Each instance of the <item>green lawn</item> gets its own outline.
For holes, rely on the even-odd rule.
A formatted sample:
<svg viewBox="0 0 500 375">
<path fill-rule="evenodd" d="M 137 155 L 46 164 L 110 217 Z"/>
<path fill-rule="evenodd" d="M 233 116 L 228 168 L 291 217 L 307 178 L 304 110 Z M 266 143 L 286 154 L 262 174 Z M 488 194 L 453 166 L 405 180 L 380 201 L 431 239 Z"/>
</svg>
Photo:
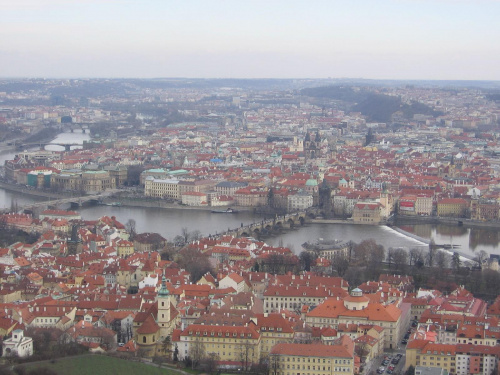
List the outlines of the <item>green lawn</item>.
<svg viewBox="0 0 500 375">
<path fill-rule="evenodd" d="M 166 369 L 161 369 L 147 364 L 120 359 L 106 356 L 95 355 L 89 356 L 76 357 L 64 359 L 58 359 L 55 363 L 45 362 L 42 364 L 26 364 L 24 367 L 29 371 L 35 368 L 40 368 L 45 367 L 57 372 L 60 375 L 107 375 L 111 374 L 130 375 L 134 375 L 138 374 L 143 375 L 179 375 L 180 373 Z"/>
</svg>

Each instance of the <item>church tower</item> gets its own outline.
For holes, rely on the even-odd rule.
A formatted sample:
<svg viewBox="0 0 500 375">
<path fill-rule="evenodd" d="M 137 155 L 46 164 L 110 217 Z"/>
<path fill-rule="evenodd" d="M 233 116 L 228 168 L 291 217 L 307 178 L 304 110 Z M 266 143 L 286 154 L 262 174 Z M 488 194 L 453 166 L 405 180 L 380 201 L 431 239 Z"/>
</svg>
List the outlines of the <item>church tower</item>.
<svg viewBox="0 0 500 375">
<path fill-rule="evenodd" d="M 160 337 L 164 338 L 169 335 L 170 335 L 174 327 L 173 321 L 175 317 L 173 313 L 172 309 L 175 309 L 175 302 L 173 302 L 166 285 L 166 279 L 163 275 L 162 281 L 162 285 L 157 295 L 157 304 L 158 308 L 157 323 L 160 328 Z"/>
</svg>

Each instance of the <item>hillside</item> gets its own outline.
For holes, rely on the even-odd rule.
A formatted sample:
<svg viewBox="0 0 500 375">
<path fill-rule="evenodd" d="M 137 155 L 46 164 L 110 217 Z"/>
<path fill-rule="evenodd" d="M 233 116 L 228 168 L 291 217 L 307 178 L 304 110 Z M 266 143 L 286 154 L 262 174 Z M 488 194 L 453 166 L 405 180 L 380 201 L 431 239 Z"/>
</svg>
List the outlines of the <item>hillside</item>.
<svg viewBox="0 0 500 375">
<path fill-rule="evenodd" d="M 443 113 L 435 111 L 429 106 L 416 102 L 409 104 L 403 103 L 399 97 L 377 94 L 364 89 L 354 89 L 350 87 L 338 86 L 327 86 L 325 87 L 309 88 L 301 90 L 301 94 L 306 96 L 343 101 L 350 104 L 350 111 L 359 112 L 368 117 L 369 121 L 390 123 L 392 114 L 398 111 L 402 111 L 405 118 L 412 119 L 415 114 L 421 114 L 437 116 Z"/>
</svg>

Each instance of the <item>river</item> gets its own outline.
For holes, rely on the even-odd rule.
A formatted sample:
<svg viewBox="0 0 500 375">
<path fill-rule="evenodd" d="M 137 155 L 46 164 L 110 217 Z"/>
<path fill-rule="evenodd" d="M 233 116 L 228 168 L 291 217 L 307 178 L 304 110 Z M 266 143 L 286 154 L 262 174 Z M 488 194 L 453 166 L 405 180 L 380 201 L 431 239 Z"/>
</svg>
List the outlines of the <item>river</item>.
<svg viewBox="0 0 500 375">
<path fill-rule="evenodd" d="M 168 209 L 145 207 L 128 207 L 96 206 L 80 208 L 82 219 L 93 220 L 105 215 L 114 216 L 124 224 L 130 219 L 135 219 L 137 232 L 156 232 L 170 240 L 181 233 L 183 228 L 193 231 L 198 231 L 203 235 L 215 234 L 222 231 L 251 223 L 260 221 L 263 217 L 253 215 L 251 211 L 232 214 L 214 214 L 204 210 Z M 359 242 L 366 239 L 373 239 L 386 248 L 404 247 L 405 248 L 420 247 L 427 248 L 426 244 L 404 235 L 386 226 L 379 226 L 344 224 L 310 224 L 264 240 L 270 244 L 290 246 L 296 253 L 300 252 L 301 244 L 318 238 L 348 240 Z M 457 246 L 456 251 L 467 257 L 473 257 L 475 251 L 484 250 L 490 254 L 500 254 L 500 232 L 494 228 L 470 228 L 453 225 L 417 224 L 415 225 L 399 225 L 401 229 L 426 239 L 432 239 L 438 244 L 448 244 Z M 44 198 L 26 196 L 21 193 L 6 191 L 0 188 L 0 208 L 9 208 L 14 204 L 21 205 L 43 200 Z M 56 143 L 80 143 L 89 138 L 89 134 L 74 131 L 75 133 L 61 133 L 52 141 Z M 0 163 L 13 158 L 16 151 L 0 151 Z M 58 151 L 63 147 L 54 145 L 47 145 L 47 149 Z"/>
</svg>

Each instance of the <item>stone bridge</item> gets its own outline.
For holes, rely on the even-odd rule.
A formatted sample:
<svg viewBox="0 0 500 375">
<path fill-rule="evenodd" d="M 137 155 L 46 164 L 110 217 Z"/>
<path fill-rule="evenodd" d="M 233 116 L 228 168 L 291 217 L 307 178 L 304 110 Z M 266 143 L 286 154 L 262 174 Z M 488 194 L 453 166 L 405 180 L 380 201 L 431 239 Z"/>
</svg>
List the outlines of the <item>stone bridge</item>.
<svg viewBox="0 0 500 375">
<path fill-rule="evenodd" d="M 296 212 L 283 215 L 277 215 L 273 218 L 264 220 L 246 225 L 241 224 L 240 227 L 232 229 L 228 228 L 228 230 L 221 233 L 217 233 L 217 236 L 230 235 L 237 237 L 257 237 L 262 234 L 269 234 L 275 231 L 279 231 L 282 229 L 291 229 L 302 226 L 312 219 L 310 218 L 315 216 L 313 212 L 305 211 Z"/>
</svg>

